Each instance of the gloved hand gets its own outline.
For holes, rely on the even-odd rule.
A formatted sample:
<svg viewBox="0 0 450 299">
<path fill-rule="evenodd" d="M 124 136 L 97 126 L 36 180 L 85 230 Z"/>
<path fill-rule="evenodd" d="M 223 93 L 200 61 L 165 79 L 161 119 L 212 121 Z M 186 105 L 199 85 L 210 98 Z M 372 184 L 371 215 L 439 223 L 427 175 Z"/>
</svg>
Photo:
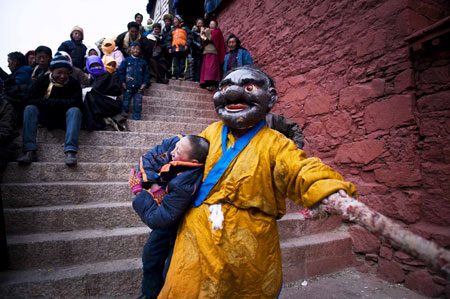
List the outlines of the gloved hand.
<svg viewBox="0 0 450 299">
<path fill-rule="evenodd" d="M 131 169 L 129 175 L 129 181 L 128 179 L 129 186 L 131 189 L 134 195 L 143 190 L 141 182 L 142 175 L 139 171 L 136 175 L 136 171 L 135 169 Z"/>
<path fill-rule="evenodd" d="M 154 189 L 151 191 L 149 192 L 152 194 L 153 198 L 159 206 L 161 205 L 164 197 L 167 193 L 165 192 L 161 186 L 157 187 L 159 188 Z"/>
</svg>

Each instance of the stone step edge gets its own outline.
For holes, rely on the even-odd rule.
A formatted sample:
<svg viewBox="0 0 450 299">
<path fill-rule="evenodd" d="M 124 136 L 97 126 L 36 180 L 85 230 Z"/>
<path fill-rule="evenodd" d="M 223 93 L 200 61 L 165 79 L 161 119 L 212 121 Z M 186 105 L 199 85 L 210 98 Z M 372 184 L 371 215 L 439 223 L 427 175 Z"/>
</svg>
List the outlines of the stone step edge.
<svg viewBox="0 0 450 299">
<path fill-rule="evenodd" d="M 5 213 L 18 212 L 31 212 L 48 211 L 71 210 L 85 210 L 89 209 L 108 208 L 114 208 L 129 207 L 133 204 L 130 200 L 129 202 L 105 202 L 95 203 L 97 202 L 79 204 L 73 205 L 67 205 L 45 206 L 24 207 L 22 208 L 5 208 L 3 209 Z"/>
<path fill-rule="evenodd" d="M 108 182 L 108 181 L 103 182 L 83 181 L 57 181 L 53 182 L 27 182 L 25 183 L 17 182 L 1 183 L 0 185 L 6 187 L 27 187 L 39 185 L 40 186 L 51 186 L 72 185 L 127 185 L 129 184 L 125 181 L 115 181 L 117 182 L 112 181 Z M 39 162 L 34 162 L 37 163 L 41 163 Z"/>
<path fill-rule="evenodd" d="M 345 223 L 343 226 L 337 229 L 332 231 L 320 232 L 321 233 L 307 235 L 296 238 L 291 238 L 283 240 L 280 244 L 281 250 L 296 247 L 309 246 L 314 245 L 318 245 L 327 243 L 331 240 L 334 241 L 338 240 L 342 240 L 351 238 L 350 234 L 346 230 Z"/>
<path fill-rule="evenodd" d="M 9 246 L 19 245 L 21 244 L 54 242 L 55 241 L 73 241 L 83 239 L 89 239 L 113 237 L 122 235 L 125 236 L 147 234 L 151 231 L 146 225 L 141 227 L 122 228 L 106 229 L 82 230 L 59 232 L 40 233 L 28 234 L 7 234 L 7 242 Z"/>
<path fill-rule="evenodd" d="M 28 283 L 33 283 L 47 281 L 56 281 L 60 280 L 62 281 L 73 278 L 88 275 L 93 275 L 97 274 L 142 269 L 142 262 L 140 257 L 129 259 L 115 260 L 64 267 L 58 267 L 46 269 L 14 270 L 0 272 L 0 287 L 17 284 Z"/>
</svg>

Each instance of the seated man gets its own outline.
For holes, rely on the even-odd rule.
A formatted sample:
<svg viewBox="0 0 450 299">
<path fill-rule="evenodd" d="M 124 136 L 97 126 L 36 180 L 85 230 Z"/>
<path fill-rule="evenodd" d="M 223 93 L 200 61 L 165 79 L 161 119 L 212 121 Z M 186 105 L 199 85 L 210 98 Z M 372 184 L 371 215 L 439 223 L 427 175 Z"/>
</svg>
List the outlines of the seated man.
<svg viewBox="0 0 450 299">
<path fill-rule="evenodd" d="M 78 139 L 82 117 L 81 111 L 83 106 L 81 88 L 79 82 L 69 75 L 72 67 L 66 56 L 60 55 L 54 58 L 50 64 L 50 74 L 39 78 L 33 85 L 33 89 L 32 96 L 25 108 L 23 124 L 23 149 L 24 155 L 17 160 L 20 164 L 29 164 L 37 161 L 37 156 L 36 152 L 37 148 L 36 142 L 37 128 L 38 122 L 49 129 L 56 128 L 66 129 L 66 136 L 64 146 L 64 150 L 66 157 L 64 162 L 68 165 L 77 165 L 76 155 L 78 148 Z"/>
<path fill-rule="evenodd" d="M 52 50 L 48 47 L 44 46 L 40 46 L 35 49 L 36 61 L 37 65 L 35 67 L 32 74 L 32 79 L 35 80 L 39 79 L 41 76 L 48 75 L 50 72 L 49 68 L 51 60 L 52 60 Z"/>
</svg>

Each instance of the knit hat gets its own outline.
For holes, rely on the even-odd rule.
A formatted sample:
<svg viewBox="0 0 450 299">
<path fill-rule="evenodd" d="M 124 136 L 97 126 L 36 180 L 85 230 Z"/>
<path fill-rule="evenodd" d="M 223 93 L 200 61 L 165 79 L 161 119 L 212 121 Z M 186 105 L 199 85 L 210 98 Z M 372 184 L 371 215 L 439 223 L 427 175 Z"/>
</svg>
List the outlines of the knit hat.
<svg viewBox="0 0 450 299">
<path fill-rule="evenodd" d="M 98 56 L 88 56 L 86 62 L 86 67 L 89 73 L 93 75 L 94 77 L 99 75 L 105 71 L 104 65 L 102 59 Z M 96 68 L 97 67 L 92 67 L 93 64 L 98 64 L 102 67 Z"/>
<path fill-rule="evenodd" d="M 182 23 L 183 23 L 183 19 L 180 15 L 176 15 L 175 18 L 178 19 L 179 22 Z"/>
<path fill-rule="evenodd" d="M 52 55 L 52 51 L 49 47 L 45 46 L 40 46 L 35 49 L 35 52 L 36 56 L 39 52 L 43 52 L 45 53 L 51 57 L 54 55 Z"/>
<path fill-rule="evenodd" d="M 82 28 L 80 26 L 76 25 L 72 28 L 70 35 L 70 38 L 72 38 L 72 35 L 74 31 L 80 31 L 82 35 L 82 41 L 84 38 L 84 32 Z"/>
<path fill-rule="evenodd" d="M 102 59 L 105 68 L 109 73 L 113 73 L 117 68 L 117 63 L 115 59 L 110 56 L 104 56 Z M 108 64 L 113 63 L 111 62 L 115 62 L 116 64 L 116 66 L 114 67 Z"/>
<path fill-rule="evenodd" d="M 61 55 L 57 55 L 51 60 L 49 68 L 52 71 L 59 68 L 66 68 L 70 70 L 72 70 L 72 66 L 68 59 L 65 56 Z"/>
<path fill-rule="evenodd" d="M 58 51 L 55 55 L 55 57 L 61 55 L 65 56 L 68 60 L 71 65 L 73 65 L 72 63 L 72 59 L 70 55 L 67 52 L 63 51 Z"/>
<path fill-rule="evenodd" d="M 163 17 L 163 21 L 166 19 L 170 19 L 170 21 L 173 21 L 173 16 L 170 14 L 165 14 Z"/>
<path fill-rule="evenodd" d="M 110 55 L 114 50 L 116 46 L 114 39 L 107 38 L 103 40 L 102 45 L 102 50 L 105 54 Z M 105 46 L 108 44 L 110 44 L 109 46 Z"/>
<path fill-rule="evenodd" d="M 134 46 L 139 46 L 137 47 L 141 48 L 141 44 L 138 42 L 133 42 L 130 44 L 130 48 Z"/>
</svg>

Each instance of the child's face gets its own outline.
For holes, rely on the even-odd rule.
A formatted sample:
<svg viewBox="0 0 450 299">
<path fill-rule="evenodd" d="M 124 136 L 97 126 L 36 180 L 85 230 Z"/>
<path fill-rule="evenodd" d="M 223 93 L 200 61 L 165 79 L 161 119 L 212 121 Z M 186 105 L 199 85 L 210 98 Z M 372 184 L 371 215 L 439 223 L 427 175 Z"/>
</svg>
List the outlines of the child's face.
<svg viewBox="0 0 450 299">
<path fill-rule="evenodd" d="M 178 161 L 191 162 L 190 153 L 192 149 L 189 139 L 187 137 L 183 137 L 177 142 L 175 147 L 173 151 L 170 153 L 173 161 Z"/>
<path fill-rule="evenodd" d="M 91 49 L 88 54 L 88 56 L 98 56 L 98 54 L 95 50 Z"/>
<path fill-rule="evenodd" d="M 136 46 L 132 46 L 134 47 L 131 47 L 131 54 L 136 57 L 138 57 L 140 55 L 141 51 L 140 47 Z"/>
<path fill-rule="evenodd" d="M 202 27 L 204 26 L 203 20 L 197 20 L 197 24 L 196 22 L 197 27 L 201 28 Z"/>
<path fill-rule="evenodd" d="M 70 70 L 64 67 L 62 68 L 58 68 L 53 70 L 52 73 L 53 77 L 57 83 L 64 84 L 69 78 L 70 74 Z"/>
</svg>

